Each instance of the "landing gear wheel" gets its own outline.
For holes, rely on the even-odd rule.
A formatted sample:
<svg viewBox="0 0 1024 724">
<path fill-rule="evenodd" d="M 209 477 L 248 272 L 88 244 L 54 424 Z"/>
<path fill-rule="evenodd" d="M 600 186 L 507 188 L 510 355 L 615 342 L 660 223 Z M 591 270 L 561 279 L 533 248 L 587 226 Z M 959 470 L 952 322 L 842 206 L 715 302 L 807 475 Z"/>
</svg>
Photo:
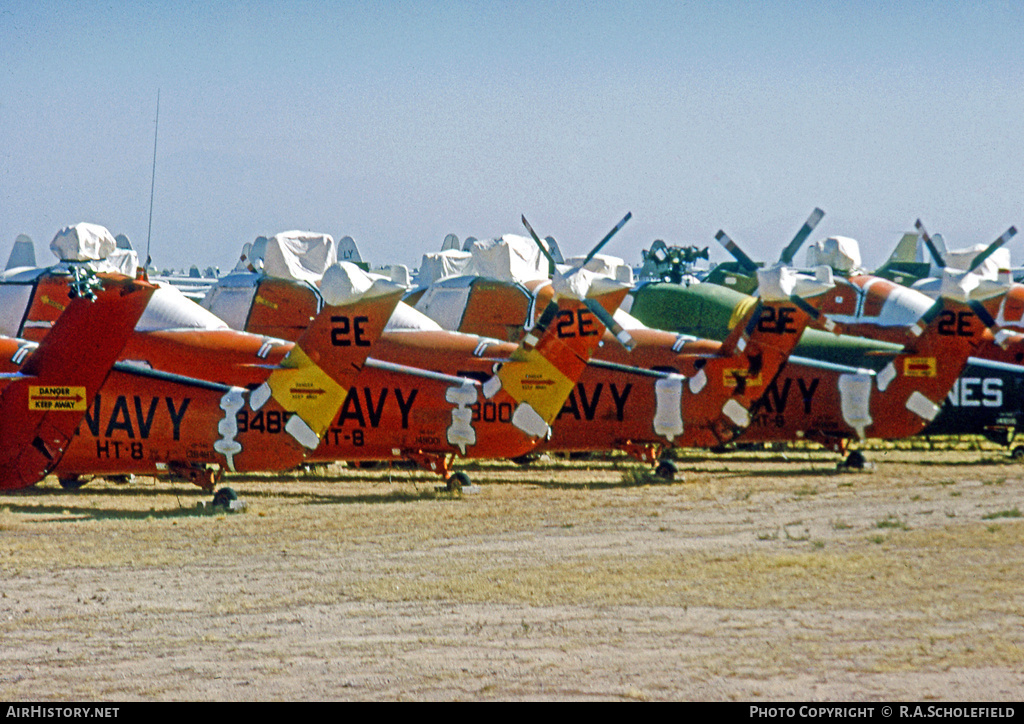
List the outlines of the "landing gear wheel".
<svg viewBox="0 0 1024 724">
<path fill-rule="evenodd" d="M 230 508 L 231 503 L 239 498 L 236 493 L 231 487 L 225 487 L 220 489 L 214 494 L 212 504 L 215 507 Z"/>
<path fill-rule="evenodd" d="M 842 463 L 843 467 L 851 469 L 864 469 L 866 465 L 866 460 L 864 454 L 859 450 L 852 450 L 849 454 L 846 460 Z"/>
<path fill-rule="evenodd" d="M 465 487 L 469 487 L 471 483 L 470 479 L 466 473 L 460 471 L 452 474 L 448 479 L 446 483 L 447 490 L 453 492 L 460 492 Z"/>
<path fill-rule="evenodd" d="M 88 479 L 83 476 L 59 476 L 58 481 L 62 489 L 69 490 L 76 490 L 80 488 L 88 482 Z"/>
<path fill-rule="evenodd" d="M 669 460 L 660 461 L 655 469 L 654 474 L 659 478 L 667 482 L 671 482 L 674 481 L 677 468 L 674 462 Z"/>
<path fill-rule="evenodd" d="M 1012 450 L 1011 454 L 1011 458 L 1017 461 L 1024 460 L 1024 446 L 1017 446 Z"/>
<path fill-rule="evenodd" d="M 382 466 L 382 462 L 375 460 L 358 460 L 360 461 L 350 462 L 349 465 L 359 469 L 371 470 L 376 469 Z"/>
</svg>

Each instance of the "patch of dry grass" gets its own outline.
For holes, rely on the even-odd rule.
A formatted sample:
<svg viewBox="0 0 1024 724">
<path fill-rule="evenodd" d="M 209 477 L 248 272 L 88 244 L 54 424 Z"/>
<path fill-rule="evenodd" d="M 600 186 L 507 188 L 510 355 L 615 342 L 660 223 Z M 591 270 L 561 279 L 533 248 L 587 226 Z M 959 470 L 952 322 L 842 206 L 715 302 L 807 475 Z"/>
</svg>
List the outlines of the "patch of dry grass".
<svg viewBox="0 0 1024 724">
<path fill-rule="evenodd" d="M 681 460 L 687 483 L 645 485 L 641 477 L 622 477 L 635 463 L 621 459 L 520 469 L 510 464 L 476 465 L 470 473 L 482 483 L 477 493 L 438 492 L 439 479 L 408 471 L 332 472 L 329 478 L 244 479 L 231 483 L 250 506 L 245 514 L 197 514 L 194 503 L 209 496 L 189 488 L 149 483 L 128 487 L 99 484 L 66 494 L 50 482 L 40 493 L 0 496 L 0 638 L 16 643 L 2 659 L 9 670 L 26 670 L 36 692 L 45 670 L 53 690 L 86 697 L 132 694 L 150 698 L 182 698 L 182 689 L 155 674 L 171 665 L 199 698 L 216 695 L 210 672 L 229 666 L 240 683 L 285 680 L 312 651 L 288 642 L 310 634 L 336 657 L 351 656 L 360 661 L 445 651 L 515 641 L 521 654 L 561 651 L 555 670 L 579 654 L 660 658 L 699 676 L 762 679 L 842 669 L 859 675 L 993 667 L 1024 668 L 1024 637 L 1016 623 L 1024 600 L 1024 522 L 1009 513 L 1016 480 L 1001 466 L 971 467 L 971 483 L 951 484 L 965 493 L 954 516 L 933 481 L 949 477 L 910 463 L 873 473 L 837 476 L 829 459 L 807 453 L 806 461 L 765 463 L 751 456 Z M 446 610 L 524 612 L 511 623 L 459 621 L 459 630 L 435 627 L 431 618 Z M 0 677 L 0 699 L 22 697 L 26 680 Z M 642 698 L 666 682 L 622 688 L 620 696 Z"/>
</svg>

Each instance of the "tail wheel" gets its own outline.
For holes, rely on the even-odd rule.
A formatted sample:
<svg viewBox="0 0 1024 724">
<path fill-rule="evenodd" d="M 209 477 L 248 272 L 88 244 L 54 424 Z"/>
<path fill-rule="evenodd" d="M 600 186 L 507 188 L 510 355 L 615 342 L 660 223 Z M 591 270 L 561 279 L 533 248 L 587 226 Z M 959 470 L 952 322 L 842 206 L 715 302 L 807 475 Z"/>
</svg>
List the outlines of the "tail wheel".
<svg viewBox="0 0 1024 724">
<path fill-rule="evenodd" d="M 674 481 L 677 470 L 677 468 L 674 462 L 670 460 L 661 460 L 658 464 L 654 471 L 656 476 L 667 482 L 671 482 Z"/>
<path fill-rule="evenodd" d="M 73 475 L 75 476 L 58 476 L 58 481 L 62 489 L 69 490 L 77 490 L 88 482 L 88 478 L 81 476 Z"/>
<path fill-rule="evenodd" d="M 460 491 L 465 487 L 471 486 L 471 482 L 469 476 L 465 473 L 460 471 L 452 474 L 447 480 L 446 484 L 447 490 L 454 492 Z"/>
<path fill-rule="evenodd" d="M 866 459 L 863 453 L 859 450 L 852 450 L 849 454 L 843 464 L 844 467 L 852 469 L 864 469 L 866 463 Z"/>
<path fill-rule="evenodd" d="M 220 489 L 214 494 L 212 504 L 217 507 L 229 508 L 232 502 L 238 499 L 236 492 L 231 487 L 225 487 Z"/>
</svg>

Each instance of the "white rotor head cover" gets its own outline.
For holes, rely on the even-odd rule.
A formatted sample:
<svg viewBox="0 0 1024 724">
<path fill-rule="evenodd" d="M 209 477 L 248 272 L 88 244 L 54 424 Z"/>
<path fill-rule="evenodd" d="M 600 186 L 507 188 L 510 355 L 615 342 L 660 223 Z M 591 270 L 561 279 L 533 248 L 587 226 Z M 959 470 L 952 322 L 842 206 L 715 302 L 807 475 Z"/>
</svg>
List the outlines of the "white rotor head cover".
<svg viewBox="0 0 1024 724">
<path fill-rule="evenodd" d="M 964 302 L 969 300 L 973 291 L 979 286 L 980 278 L 975 273 L 957 271 L 946 268 L 943 273 L 940 289 L 940 296 L 946 298 Z"/>
<path fill-rule="evenodd" d="M 358 266 L 350 262 L 337 262 L 327 268 L 320 282 L 320 291 L 325 303 L 332 306 L 339 306 L 351 303 L 361 299 L 367 299 L 405 289 L 400 285 L 382 278 L 372 278 Z"/>
<path fill-rule="evenodd" d="M 1006 294 L 1014 284 L 1012 276 L 1008 269 L 1004 269 L 999 271 L 995 280 L 991 280 L 983 277 L 979 280 L 979 287 L 972 292 L 972 298 L 978 300 L 983 300 Z"/>
<path fill-rule="evenodd" d="M 606 276 L 597 274 L 585 268 L 580 267 L 557 272 L 552 279 L 552 286 L 555 296 L 582 300 L 589 296 L 593 297 L 614 291 L 628 288 L 628 286 Z"/>
<path fill-rule="evenodd" d="M 784 301 L 795 295 L 802 297 L 814 296 L 834 287 L 834 281 L 830 267 L 822 266 L 817 267 L 813 276 L 799 272 L 794 268 L 783 265 L 776 265 L 772 267 L 757 269 L 759 295 L 765 301 L 773 302 Z"/>
<path fill-rule="evenodd" d="M 844 272 L 851 272 L 861 267 L 861 256 L 858 242 L 850 237 L 834 236 L 811 244 L 807 249 L 807 266 L 826 265 Z"/>
<path fill-rule="evenodd" d="M 614 278 L 632 287 L 633 280 L 631 267 L 621 258 L 602 254 L 596 254 L 584 263 L 586 256 L 576 256 L 565 261 L 567 265 L 576 267 L 582 266 L 595 273 Z"/>
<path fill-rule="evenodd" d="M 505 234 L 495 239 L 477 240 L 467 244 L 466 250 L 471 253 L 471 259 L 462 273 L 507 281 L 524 282 L 548 277 L 548 262 L 536 244 L 530 238 L 512 234 Z"/>
<path fill-rule="evenodd" d="M 804 298 L 816 296 L 834 287 L 835 285 L 832 267 L 822 265 L 815 268 L 813 276 L 805 273 L 798 273 L 794 290 L 796 295 Z"/>
<path fill-rule="evenodd" d="M 51 251 L 62 261 L 95 261 L 107 258 L 117 247 L 117 242 L 109 230 L 101 225 L 83 222 L 61 229 L 55 236 L 50 245 Z"/>
<path fill-rule="evenodd" d="M 294 230 L 277 234 L 267 241 L 263 256 L 263 270 L 269 276 L 315 283 L 321 278 L 326 268 L 337 261 L 337 249 L 332 235 Z"/>
<path fill-rule="evenodd" d="M 757 269 L 758 287 L 760 297 L 765 301 L 782 301 L 790 298 L 795 290 L 797 271 L 791 267 L 780 265 Z"/>
<path fill-rule="evenodd" d="M 1000 271 L 1011 267 L 1011 257 L 1009 249 L 1002 247 L 992 252 L 974 271 L 982 280 L 994 280 L 998 279 Z M 981 244 L 963 249 L 947 251 L 944 257 L 946 264 L 949 268 L 960 270 L 967 270 L 977 256 L 988 248 L 985 244 Z"/>
</svg>

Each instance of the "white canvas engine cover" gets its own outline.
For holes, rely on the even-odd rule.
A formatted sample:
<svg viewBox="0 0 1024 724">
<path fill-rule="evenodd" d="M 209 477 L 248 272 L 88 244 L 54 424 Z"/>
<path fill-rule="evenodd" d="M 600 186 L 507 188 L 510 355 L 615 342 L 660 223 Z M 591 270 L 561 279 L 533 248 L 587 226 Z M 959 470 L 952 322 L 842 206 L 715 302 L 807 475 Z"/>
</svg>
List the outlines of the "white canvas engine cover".
<svg viewBox="0 0 1024 724">
<path fill-rule="evenodd" d="M 811 244 L 807 250 L 807 265 L 813 267 L 824 265 L 828 266 L 839 271 L 848 272 L 861 268 L 861 256 L 858 242 L 852 238 L 840 236 L 834 236 Z"/>
<path fill-rule="evenodd" d="M 51 250 L 61 261 L 95 261 L 104 259 L 111 255 L 117 247 L 116 241 L 108 229 L 100 225 L 83 222 L 61 229 L 55 236 L 50 245 Z"/>
<path fill-rule="evenodd" d="M 337 250 L 333 237 L 327 234 L 299 231 L 289 231 L 280 233 L 268 239 L 263 255 L 263 271 L 269 276 L 286 279 L 302 281 L 315 284 L 320 280 L 327 268 L 337 262 Z"/>
<path fill-rule="evenodd" d="M 595 254 L 586 264 L 587 269 L 597 274 L 607 276 L 629 285 L 633 284 L 632 268 L 621 258 L 602 254 Z M 565 263 L 574 267 L 582 267 L 587 256 L 577 256 L 567 259 Z"/>
<path fill-rule="evenodd" d="M 1003 246 L 993 252 L 973 273 L 985 280 L 996 280 L 1001 269 L 1011 269 L 1010 251 Z M 976 256 L 986 249 L 988 245 L 981 244 L 968 248 L 946 252 L 945 259 L 948 268 L 967 271 Z"/>
<path fill-rule="evenodd" d="M 348 262 L 336 262 L 327 268 L 320 283 L 320 293 L 325 303 L 334 306 L 348 304 L 360 299 L 368 299 L 398 291 L 402 287 L 380 276 L 368 274 L 355 264 Z"/>
<path fill-rule="evenodd" d="M 446 250 L 441 252 L 423 255 L 417 280 L 418 285 L 426 286 L 445 278 L 462 275 L 472 259 L 472 255 L 468 252 L 456 250 Z"/>
<path fill-rule="evenodd" d="M 128 249 L 118 248 L 106 258 L 103 261 L 102 265 L 90 265 L 97 271 L 104 271 L 121 273 L 127 276 L 135 276 L 138 268 L 138 255 L 136 251 L 132 249 Z"/>
<path fill-rule="evenodd" d="M 506 281 L 524 282 L 548 277 L 548 261 L 532 239 L 518 235 L 506 234 L 498 238 L 474 241 L 469 249 L 472 259 L 464 273 Z"/>
</svg>

